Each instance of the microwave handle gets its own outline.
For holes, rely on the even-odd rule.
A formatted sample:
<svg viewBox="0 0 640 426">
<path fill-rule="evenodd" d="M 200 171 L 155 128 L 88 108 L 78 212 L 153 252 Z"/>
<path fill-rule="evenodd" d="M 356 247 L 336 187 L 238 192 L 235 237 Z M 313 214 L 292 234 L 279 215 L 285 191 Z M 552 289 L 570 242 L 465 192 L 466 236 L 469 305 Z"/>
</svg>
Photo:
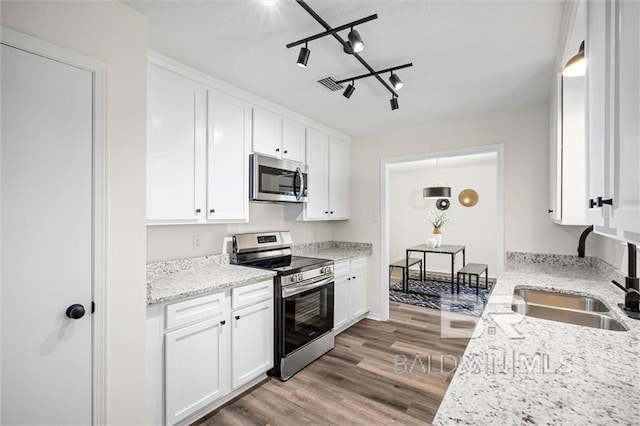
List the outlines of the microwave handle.
<svg viewBox="0 0 640 426">
<path fill-rule="evenodd" d="M 300 183 L 299 192 L 298 190 L 296 194 L 296 188 L 294 184 L 294 194 L 296 196 L 296 200 L 298 200 L 299 201 L 302 197 L 305 188 L 304 175 L 301 170 L 300 167 L 297 167 L 294 176 L 294 182 L 295 184 L 295 175 L 299 175 L 300 177 Z"/>
</svg>

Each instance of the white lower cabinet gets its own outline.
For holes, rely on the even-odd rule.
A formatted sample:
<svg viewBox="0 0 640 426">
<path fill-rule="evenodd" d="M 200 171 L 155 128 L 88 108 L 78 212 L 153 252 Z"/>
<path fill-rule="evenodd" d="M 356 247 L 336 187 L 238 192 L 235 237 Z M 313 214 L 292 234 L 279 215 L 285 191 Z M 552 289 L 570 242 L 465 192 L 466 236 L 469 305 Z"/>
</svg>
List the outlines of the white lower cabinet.
<svg viewBox="0 0 640 426">
<path fill-rule="evenodd" d="M 273 367 L 273 299 L 234 311 L 232 321 L 233 326 L 232 337 L 232 387 L 236 389 L 252 380 L 257 376 Z"/>
<path fill-rule="evenodd" d="M 335 264 L 334 294 L 334 332 L 337 334 L 359 321 L 368 313 L 367 288 L 367 258 L 360 258 L 349 261 L 339 262 Z"/>
<path fill-rule="evenodd" d="M 150 424 L 188 424 L 248 389 L 264 377 L 273 366 L 273 281 L 269 280 L 204 296 L 164 305 L 153 305 L 148 308 L 147 319 L 147 359 L 148 415 Z M 241 306 L 235 310 L 231 306 Z"/>
</svg>

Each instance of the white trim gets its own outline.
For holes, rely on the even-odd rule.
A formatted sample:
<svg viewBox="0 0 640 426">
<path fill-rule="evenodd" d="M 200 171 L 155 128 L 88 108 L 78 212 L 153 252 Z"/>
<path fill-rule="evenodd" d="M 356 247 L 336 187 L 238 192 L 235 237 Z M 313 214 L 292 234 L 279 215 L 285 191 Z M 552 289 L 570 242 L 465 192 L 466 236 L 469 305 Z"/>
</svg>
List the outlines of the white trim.
<svg viewBox="0 0 640 426">
<path fill-rule="evenodd" d="M 92 377 L 92 421 L 94 425 L 106 425 L 107 388 L 107 329 L 108 319 L 106 306 L 107 298 L 108 242 L 107 234 L 108 216 L 108 175 L 107 160 L 108 156 L 107 113 L 107 67 L 105 63 L 65 48 L 4 27 L 0 27 L 1 43 L 37 55 L 91 72 L 93 77 L 93 144 L 92 151 L 93 192 L 93 254 L 92 258 L 93 286 L 93 300 L 96 306 L 96 310 L 93 316 L 92 345 L 93 366 Z"/>
<path fill-rule="evenodd" d="M 310 119 L 267 100 L 209 75 L 172 59 L 155 51 L 149 50 L 147 58 L 148 63 L 158 66 L 193 80 L 201 84 L 217 90 L 228 95 L 242 100 L 256 107 L 263 108 L 269 111 L 301 123 L 306 126 L 314 128 L 342 140 L 351 142 L 351 137 Z"/>
<path fill-rule="evenodd" d="M 382 316 L 378 314 L 372 313 L 371 312 L 365 317 L 368 319 L 370 319 L 376 321 L 383 321 Z"/>
<path fill-rule="evenodd" d="M 380 305 L 379 316 L 381 321 L 387 321 L 389 317 L 389 275 L 388 271 L 389 247 L 389 193 L 388 189 L 389 171 L 391 165 L 412 161 L 417 161 L 435 158 L 452 157 L 494 152 L 497 154 L 497 264 L 496 278 L 504 272 L 506 255 L 505 250 L 504 194 L 504 144 L 495 144 L 442 151 L 382 158 L 380 163 L 381 189 L 380 234 L 380 286 Z"/>
</svg>

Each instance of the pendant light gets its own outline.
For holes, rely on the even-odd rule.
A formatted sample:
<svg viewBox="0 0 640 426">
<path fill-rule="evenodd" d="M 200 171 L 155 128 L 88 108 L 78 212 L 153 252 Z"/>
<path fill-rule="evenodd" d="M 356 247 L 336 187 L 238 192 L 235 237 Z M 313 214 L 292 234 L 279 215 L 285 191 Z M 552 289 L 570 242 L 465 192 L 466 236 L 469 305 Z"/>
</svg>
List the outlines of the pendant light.
<svg viewBox="0 0 640 426">
<path fill-rule="evenodd" d="M 423 188 L 423 197 L 436 199 L 441 198 L 451 198 L 451 188 L 449 187 L 442 186 L 439 178 L 438 160 L 436 157 L 436 170 L 435 181 L 431 186 Z"/>
<path fill-rule="evenodd" d="M 562 72 L 563 76 L 567 77 L 571 77 L 584 76 L 586 71 L 585 44 L 583 40 L 580 45 L 578 53 L 571 58 L 566 64 Z"/>
</svg>

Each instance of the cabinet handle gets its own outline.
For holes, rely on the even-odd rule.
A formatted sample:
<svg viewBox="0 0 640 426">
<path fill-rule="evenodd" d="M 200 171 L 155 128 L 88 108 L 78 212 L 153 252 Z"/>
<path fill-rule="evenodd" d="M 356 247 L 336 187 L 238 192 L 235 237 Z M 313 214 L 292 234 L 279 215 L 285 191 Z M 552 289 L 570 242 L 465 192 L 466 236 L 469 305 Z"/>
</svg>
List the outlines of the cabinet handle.
<svg viewBox="0 0 640 426">
<path fill-rule="evenodd" d="M 225 319 L 224 321 L 223 319 L 221 322 L 220 320 L 220 325 L 225 325 L 226 323 Z"/>
<path fill-rule="evenodd" d="M 597 206 L 597 204 L 595 200 L 593 199 L 589 199 L 589 208 L 593 208 Z"/>
<path fill-rule="evenodd" d="M 284 150 L 283 153 L 286 154 L 289 152 L 286 150 Z"/>
<path fill-rule="evenodd" d="M 548 213 L 553 213 L 554 210 L 550 209 L 548 209 Z"/>
<path fill-rule="evenodd" d="M 215 209 L 210 209 L 209 212 L 211 214 L 215 213 Z"/>
<path fill-rule="evenodd" d="M 611 205 L 612 207 L 613 203 L 613 199 L 604 199 L 601 201 L 604 206 L 604 204 Z"/>
<path fill-rule="evenodd" d="M 357 278 L 355 276 L 351 278 L 355 280 Z"/>
<path fill-rule="evenodd" d="M 330 214 L 332 215 L 335 213 L 332 211 L 330 211 Z"/>
<path fill-rule="evenodd" d="M 197 209 L 196 208 L 195 213 L 200 213 L 201 211 L 201 209 Z"/>
<path fill-rule="evenodd" d="M 323 212 L 326 214 L 329 214 L 329 212 L 327 211 Z"/>
<path fill-rule="evenodd" d="M 235 317 L 236 320 L 239 320 L 240 318 L 239 314 L 238 316 L 237 314 Z"/>
<path fill-rule="evenodd" d="M 276 152 L 279 152 L 281 150 L 278 148 L 276 148 Z"/>
<path fill-rule="evenodd" d="M 352 280 L 350 279 L 352 278 L 347 278 L 348 281 Z"/>
</svg>

